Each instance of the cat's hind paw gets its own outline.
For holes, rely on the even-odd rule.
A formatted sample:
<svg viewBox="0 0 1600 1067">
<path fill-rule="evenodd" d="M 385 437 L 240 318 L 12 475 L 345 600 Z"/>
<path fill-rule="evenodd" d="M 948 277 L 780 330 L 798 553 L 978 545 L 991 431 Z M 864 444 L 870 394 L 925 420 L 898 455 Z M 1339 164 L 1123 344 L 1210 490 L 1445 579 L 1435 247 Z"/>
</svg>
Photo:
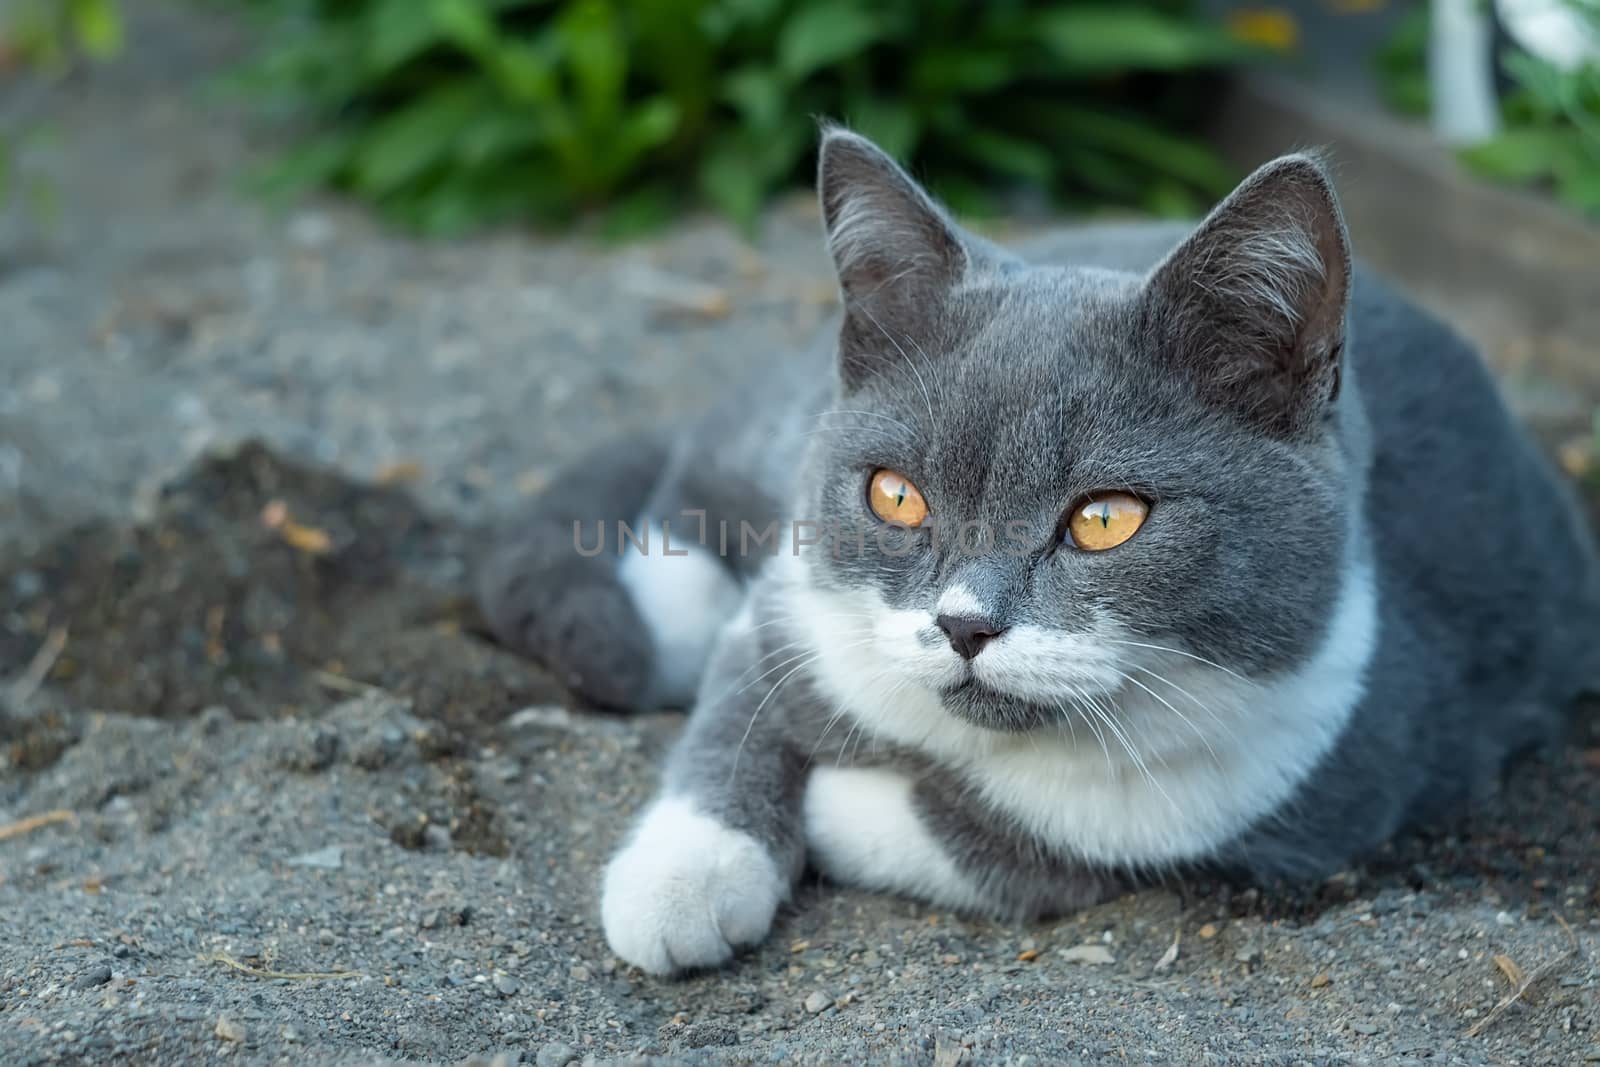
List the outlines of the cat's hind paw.
<svg viewBox="0 0 1600 1067">
<path fill-rule="evenodd" d="M 749 834 L 728 828 L 697 809 L 687 798 L 669 797 L 657 801 L 606 870 L 602 894 L 602 920 L 607 941 L 617 956 L 651 974 L 664 975 L 720 964 L 730 958 L 736 947 L 762 941 L 790 887 L 765 847 Z"/>
</svg>

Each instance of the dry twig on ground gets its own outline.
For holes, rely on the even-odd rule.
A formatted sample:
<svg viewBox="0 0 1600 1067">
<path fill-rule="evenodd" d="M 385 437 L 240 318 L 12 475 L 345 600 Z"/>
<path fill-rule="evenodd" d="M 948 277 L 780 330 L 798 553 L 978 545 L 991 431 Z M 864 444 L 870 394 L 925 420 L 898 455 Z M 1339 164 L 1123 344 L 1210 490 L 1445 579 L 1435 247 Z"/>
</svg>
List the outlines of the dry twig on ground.
<svg viewBox="0 0 1600 1067">
<path fill-rule="evenodd" d="M 1556 920 L 1568 935 L 1569 944 L 1562 952 L 1529 971 L 1525 972 L 1507 958 L 1508 967 L 1496 960 L 1497 967 L 1511 979 L 1514 974 L 1521 975 L 1521 980 L 1515 982 L 1513 989 L 1486 1015 L 1475 1023 L 1465 1034 L 1469 1037 L 1477 1037 L 1514 1005 L 1522 1001 L 1531 988 L 1569 958 L 1579 953 L 1580 947 L 1576 933 L 1561 915 L 1554 915 Z"/>
<path fill-rule="evenodd" d="M 0 841 L 23 835 L 44 827 L 74 820 L 75 816 L 71 810 L 57 809 L 37 815 L 24 818 L 8 824 L 0 825 Z"/>
<path fill-rule="evenodd" d="M 258 978 L 306 981 L 351 979 L 363 977 L 362 972 L 288 972 L 259 968 L 243 963 L 227 953 L 219 951 L 201 957 L 202 961 L 220 963 L 232 969 Z"/>
</svg>

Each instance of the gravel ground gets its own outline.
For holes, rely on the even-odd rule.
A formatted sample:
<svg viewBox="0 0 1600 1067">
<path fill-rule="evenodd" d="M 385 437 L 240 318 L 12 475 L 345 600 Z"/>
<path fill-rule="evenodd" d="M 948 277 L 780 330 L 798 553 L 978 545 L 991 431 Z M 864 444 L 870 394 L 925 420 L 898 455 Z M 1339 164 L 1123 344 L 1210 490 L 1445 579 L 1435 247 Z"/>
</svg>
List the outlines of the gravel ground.
<svg viewBox="0 0 1600 1067">
<path fill-rule="evenodd" d="M 572 1063 L 643 1057 L 668 1062 L 1575 1064 L 1600 1060 L 1600 720 L 1583 717 L 1567 750 L 1512 773 L 1501 801 L 1450 832 L 1414 837 L 1324 885 L 1266 892 L 1193 884 L 1143 892 L 1054 924 L 1000 926 L 808 882 L 769 943 L 720 973 L 661 983 L 618 965 L 599 936 L 594 891 L 601 862 L 653 785 L 656 761 L 680 725 L 671 714 L 622 719 L 582 712 L 542 673 L 487 643 L 463 590 L 486 525 L 515 509 L 563 459 L 604 434 L 692 408 L 722 380 L 778 356 L 827 316 L 830 297 L 811 213 L 801 203 L 776 211 L 755 251 L 715 223 L 691 221 L 654 243 L 620 250 L 509 234 L 423 246 L 380 231 L 358 213 L 327 203 L 275 220 L 238 195 L 231 179 L 261 151 L 250 126 L 201 92 L 233 35 L 186 9 L 141 2 L 127 58 L 66 86 L 7 86 L 0 109 L 7 130 L 43 114 L 64 134 L 51 159 L 68 212 L 57 230 L 39 234 L 13 212 L 0 227 L 0 676 L 14 680 L 0 708 L 0 1063 Z M 1520 975 L 1533 979 L 1525 998 L 1495 1014 Z"/>
</svg>

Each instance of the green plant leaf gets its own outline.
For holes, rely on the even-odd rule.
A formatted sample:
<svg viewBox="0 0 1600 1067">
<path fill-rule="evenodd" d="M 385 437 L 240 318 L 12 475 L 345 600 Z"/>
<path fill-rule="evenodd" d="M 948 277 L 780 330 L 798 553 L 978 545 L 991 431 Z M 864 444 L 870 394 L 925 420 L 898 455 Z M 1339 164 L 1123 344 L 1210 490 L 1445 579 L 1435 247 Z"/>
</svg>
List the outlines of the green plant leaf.
<svg viewBox="0 0 1600 1067">
<path fill-rule="evenodd" d="M 778 67 L 789 80 L 799 81 L 820 69 L 858 55 L 882 35 L 886 29 L 884 20 L 864 5 L 851 2 L 825 2 L 799 6 L 783 26 L 778 39 Z"/>
<path fill-rule="evenodd" d="M 603 217 L 600 234 L 609 241 L 622 241 L 641 236 L 659 229 L 676 216 L 677 200 L 671 190 L 660 184 L 655 184 L 634 191 L 621 198 Z"/>
<path fill-rule="evenodd" d="M 1055 174 L 1055 162 L 1052 155 L 1037 144 L 995 132 L 974 130 L 965 136 L 964 147 L 975 159 L 986 164 L 997 172 L 1047 186 Z"/>
<path fill-rule="evenodd" d="M 785 0 L 719 0 L 715 2 L 695 5 L 699 8 L 694 24 L 709 38 L 721 42 L 741 30 L 771 22 L 781 13 Z"/>
<path fill-rule="evenodd" d="M 414 4 L 424 1 L 435 28 L 464 51 L 484 61 L 492 56 L 499 42 L 499 34 L 493 18 L 479 0 L 410 0 Z"/>
<path fill-rule="evenodd" d="M 775 128 L 782 122 L 785 104 L 785 87 L 776 72 L 769 68 L 760 66 L 747 66 L 734 71 L 727 76 L 723 89 L 723 99 L 735 107 L 748 127 L 758 130 Z"/>
<path fill-rule="evenodd" d="M 1557 181 L 1557 194 L 1562 201 L 1582 212 L 1600 217 L 1600 165 L 1584 170 L 1579 170 L 1560 176 Z"/>
<path fill-rule="evenodd" d="M 1238 175 L 1222 161 L 1216 152 L 1200 141 L 1171 133 L 1129 115 L 1064 105 L 1038 113 L 1045 117 L 1039 125 L 1041 131 L 1052 130 L 1063 140 L 1106 149 L 1137 163 L 1145 173 L 1165 173 L 1181 179 L 1212 195 L 1223 195 L 1237 182 Z"/>
<path fill-rule="evenodd" d="M 646 152 L 670 140 L 676 130 L 680 116 L 677 104 L 668 97 L 658 96 L 640 103 L 624 121 L 617 138 L 617 148 L 630 165 Z"/>
<path fill-rule="evenodd" d="M 720 211 L 747 233 L 753 231 L 767 187 L 759 171 L 750 165 L 750 155 L 746 146 L 736 140 L 730 140 L 713 148 L 704 158 L 698 171 L 698 182 L 703 195 Z"/>
<path fill-rule="evenodd" d="M 1188 15 L 1183 0 L 818 0 L 235 0 L 262 14 L 262 48 L 236 83 L 311 134 L 276 174 L 280 186 L 332 185 L 374 202 L 391 219 L 435 233 L 509 220 L 561 223 L 600 210 L 605 232 L 632 232 L 694 192 L 749 229 L 774 188 L 806 178 L 818 115 L 846 119 L 971 207 L 994 204 L 988 186 L 1020 180 L 1040 185 L 1066 205 L 1136 204 L 1165 213 L 1217 191 L 1233 177 L 1205 146 L 1178 133 L 1198 110 L 1187 73 L 1257 55 L 1213 23 Z M 47 0 L 52 5 L 117 0 Z"/>
<path fill-rule="evenodd" d="M 616 12 L 607 0 L 572 0 L 557 22 L 556 29 L 575 88 L 580 112 L 590 135 L 604 136 L 614 133 L 623 108 L 623 85 L 627 75 L 628 59 Z"/>
<path fill-rule="evenodd" d="M 359 145 L 352 159 L 355 181 L 362 190 L 380 196 L 390 194 L 432 166 L 446 162 L 473 115 L 493 102 L 480 84 L 470 82 L 462 85 L 449 85 L 434 91 L 408 107 L 394 113 L 372 128 Z"/>
<path fill-rule="evenodd" d="M 526 111 L 509 105 L 502 110 L 491 111 L 475 116 L 461 128 L 455 146 L 456 158 L 463 167 L 476 170 L 492 165 L 497 161 L 510 159 L 536 149 L 543 143 L 544 132 L 537 121 Z"/>
<path fill-rule="evenodd" d="M 917 53 L 910 68 L 909 83 L 911 91 L 922 97 L 991 92 L 1019 79 L 1022 73 L 1017 56 L 1002 49 L 988 50 L 970 49 L 959 44 L 932 47 Z"/>
<path fill-rule="evenodd" d="M 870 138 L 892 156 L 901 159 L 910 159 L 922 131 L 922 121 L 911 104 L 873 96 L 858 102 L 849 118 L 857 131 Z"/>
<path fill-rule="evenodd" d="M 1062 68 L 1059 73 L 1096 76 L 1130 70 L 1176 70 L 1206 67 L 1239 60 L 1255 51 L 1232 37 L 1221 27 L 1165 13 L 1148 6 L 1125 4 L 1121 5 L 1059 7 L 1042 13 L 1034 22 L 1034 30 L 1040 42 Z"/>
<path fill-rule="evenodd" d="M 317 187 L 332 184 L 349 163 L 355 148 L 355 137 L 344 133 L 330 133 L 291 149 L 275 162 L 256 171 L 250 177 L 249 184 L 256 193 L 276 203 L 281 203 Z"/>
<path fill-rule="evenodd" d="M 1564 115 L 1568 75 L 1549 63 L 1520 50 L 1512 50 L 1502 56 L 1502 62 L 1507 72 L 1525 95 L 1524 101 L 1538 118 L 1555 118 Z"/>
<path fill-rule="evenodd" d="M 521 41 L 508 40 L 495 42 L 486 54 L 484 65 L 501 91 L 515 101 L 540 105 L 542 115 L 547 124 L 555 128 L 566 128 L 571 125 L 570 109 L 558 85 L 552 62 L 537 49 Z"/>
<path fill-rule="evenodd" d="M 123 28 L 121 16 L 114 0 L 68 0 L 67 13 L 77 43 L 90 58 L 104 59 L 116 54 L 122 48 Z"/>
<path fill-rule="evenodd" d="M 1572 135 L 1557 129 L 1535 127 L 1507 130 L 1488 142 L 1465 149 L 1459 155 L 1476 172 L 1494 180 L 1517 183 L 1526 183 L 1550 176 L 1563 152 L 1563 142 Z"/>
<path fill-rule="evenodd" d="M 441 16 L 438 9 L 450 1 L 446 0 L 383 0 L 375 5 L 369 18 L 364 61 L 366 76 L 371 79 L 381 77 L 420 55 L 433 45 L 448 39 L 445 27 L 449 21 L 450 15 Z"/>
<path fill-rule="evenodd" d="M 1426 115 L 1430 109 L 1431 87 L 1427 70 L 1427 52 L 1430 28 L 1430 8 L 1418 4 L 1401 18 L 1390 36 L 1373 55 L 1372 67 L 1382 95 L 1387 105 L 1399 113 L 1418 116 Z"/>
</svg>

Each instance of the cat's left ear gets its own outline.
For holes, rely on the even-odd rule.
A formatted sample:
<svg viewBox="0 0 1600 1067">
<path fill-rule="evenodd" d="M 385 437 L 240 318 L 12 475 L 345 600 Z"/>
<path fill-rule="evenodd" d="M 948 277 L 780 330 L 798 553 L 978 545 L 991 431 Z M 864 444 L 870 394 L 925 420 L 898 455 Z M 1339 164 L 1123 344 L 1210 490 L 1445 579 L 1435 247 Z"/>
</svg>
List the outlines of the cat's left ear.
<svg viewBox="0 0 1600 1067">
<path fill-rule="evenodd" d="M 1334 189 L 1321 163 L 1311 156 L 1293 155 L 1271 162 L 1250 175 L 1152 274 L 1145 292 L 1146 321 L 1153 343 L 1170 363 L 1192 376 L 1206 396 L 1280 437 L 1295 437 L 1315 429 L 1338 393 L 1351 280 L 1351 260 L 1348 238 Z"/>
<path fill-rule="evenodd" d="M 911 177 L 870 140 L 838 127 L 824 127 L 819 154 L 818 190 L 829 249 L 835 262 L 845 310 L 840 349 L 841 372 L 849 385 L 872 373 L 879 361 L 898 361 L 897 350 L 926 342 L 943 299 L 969 267 L 968 251 L 955 225 Z"/>
</svg>

